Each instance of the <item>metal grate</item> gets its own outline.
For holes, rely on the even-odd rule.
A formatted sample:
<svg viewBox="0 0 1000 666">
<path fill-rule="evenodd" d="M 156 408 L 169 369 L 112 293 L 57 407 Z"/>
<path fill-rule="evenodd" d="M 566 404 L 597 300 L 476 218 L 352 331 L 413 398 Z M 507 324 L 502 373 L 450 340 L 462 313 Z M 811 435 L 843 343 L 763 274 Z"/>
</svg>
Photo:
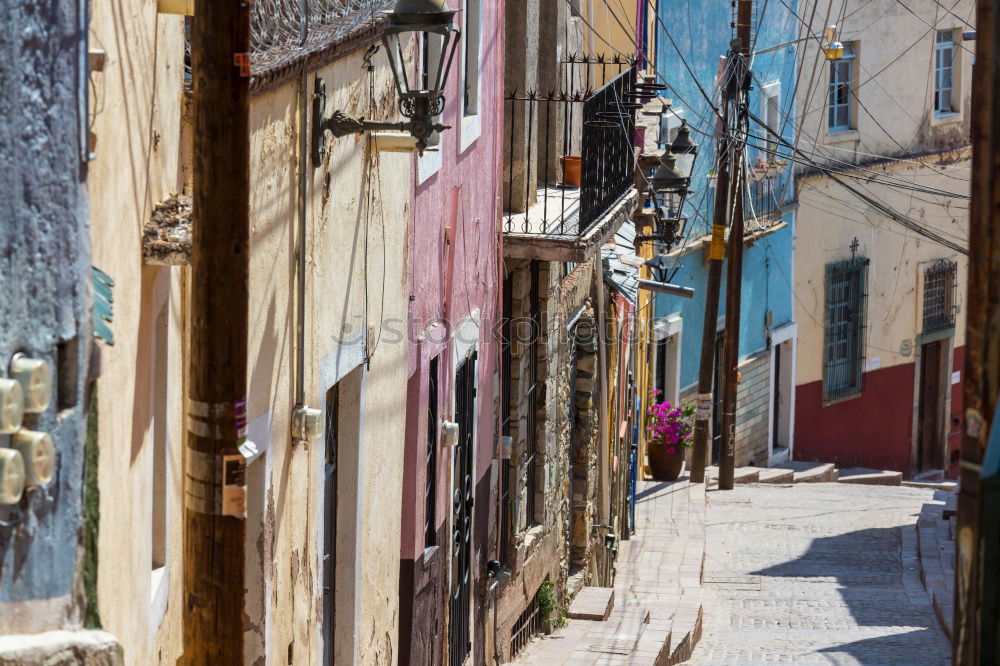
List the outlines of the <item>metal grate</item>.
<svg viewBox="0 0 1000 666">
<path fill-rule="evenodd" d="M 503 283 L 503 315 L 501 333 L 501 436 L 511 436 L 511 421 L 512 351 L 511 347 L 513 294 L 513 274 L 508 274 Z M 509 547 L 511 528 L 510 483 L 510 461 L 500 458 L 499 463 L 501 469 L 500 490 L 500 507 L 498 528 L 499 536 L 497 559 L 505 564 L 509 561 Z"/>
<path fill-rule="evenodd" d="M 956 311 L 955 292 L 957 285 L 957 262 L 943 259 L 936 262 L 925 271 L 924 280 L 923 323 L 923 331 L 924 335 L 950 329 L 955 326 Z"/>
<path fill-rule="evenodd" d="M 619 69 L 619 74 L 595 92 L 508 92 L 505 96 L 505 112 L 510 124 L 506 135 L 505 232 L 575 237 L 584 233 L 622 197 L 633 184 L 635 116 L 636 69 L 628 61 L 618 59 L 600 62 L 598 76 L 605 76 L 609 67 Z M 573 156 L 580 159 L 580 182 L 578 187 L 564 174 L 560 177 L 556 163 Z M 537 177 L 529 177 L 532 168 L 515 163 L 515 149 L 524 155 L 516 159 L 537 164 Z M 567 61 L 570 70 L 584 61 Z M 521 146 L 520 129 L 524 130 L 526 145 Z M 579 74 L 571 73 L 568 78 L 575 79 Z M 561 128 L 561 137 L 552 135 Z"/>
<path fill-rule="evenodd" d="M 828 401 L 850 397 L 861 393 L 865 343 L 868 259 L 860 257 L 826 266 L 826 324 L 824 378 L 824 399 Z"/>
<path fill-rule="evenodd" d="M 425 507 L 424 530 L 424 543 L 425 547 L 436 545 L 436 507 L 437 447 L 438 443 L 437 434 L 439 429 L 438 416 L 438 357 L 431 359 L 428 376 L 427 433 L 427 449 L 425 455 L 425 472 L 426 476 L 424 497 Z"/>
<path fill-rule="evenodd" d="M 750 183 L 746 197 L 750 214 L 747 218 L 747 227 L 746 232 L 750 233 L 768 228 L 780 218 L 781 211 L 777 201 L 779 190 L 777 177 L 765 177 Z"/>
<path fill-rule="evenodd" d="M 512 660 L 520 654 L 540 631 L 540 619 L 536 592 L 527 606 L 518 618 L 511 630 L 510 655 Z"/>
<path fill-rule="evenodd" d="M 530 338 L 527 343 L 529 384 L 526 396 L 527 404 L 526 433 L 527 445 L 525 465 L 526 471 L 526 515 L 525 524 L 530 526 L 536 519 L 537 504 L 536 499 L 537 459 L 538 439 L 537 434 L 538 424 L 537 420 L 538 402 L 538 356 L 537 351 L 541 336 L 540 275 L 538 262 L 532 262 L 530 272 L 530 319 L 531 323 Z"/>
</svg>

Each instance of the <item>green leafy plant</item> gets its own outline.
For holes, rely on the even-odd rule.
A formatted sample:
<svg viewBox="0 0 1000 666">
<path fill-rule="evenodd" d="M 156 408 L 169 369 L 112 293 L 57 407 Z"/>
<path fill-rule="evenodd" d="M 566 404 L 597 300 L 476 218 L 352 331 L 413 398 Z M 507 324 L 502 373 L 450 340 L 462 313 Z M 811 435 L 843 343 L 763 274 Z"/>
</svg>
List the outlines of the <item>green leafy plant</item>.
<svg viewBox="0 0 1000 666">
<path fill-rule="evenodd" d="M 556 603 L 553 590 L 556 584 L 552 581 L 548 580 L 541 584 L 536 595 L 536 599 L 540 616 L 543 621 L 548 621 L 556 607 Z"/>
<path fill-rule="evenodd" d="M 568 614 L 566 610 L 567 609 L 559 608 L 557 613 L 555 617 L 552 621 L 552 625 L 554 629 L 560 629 L 565 627 L 568 623 Z"/>
</svg>

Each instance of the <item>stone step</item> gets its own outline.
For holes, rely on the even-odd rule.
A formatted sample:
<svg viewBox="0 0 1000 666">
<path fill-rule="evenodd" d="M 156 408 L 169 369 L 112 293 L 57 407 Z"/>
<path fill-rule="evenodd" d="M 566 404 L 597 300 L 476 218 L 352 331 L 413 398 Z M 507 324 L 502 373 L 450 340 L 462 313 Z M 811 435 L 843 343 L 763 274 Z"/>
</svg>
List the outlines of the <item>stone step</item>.
<svg viewBox="0 0 1000 666">
<path fill-rule="evenodd" d="M 794 470 L 778 467 L 761 468 L 759 474 L 759 483 L 764 484 L 792 484 L 794 481 Z"/>
<path fill-rule="evenodd" d="M 913 480 L 916 481 L 923 482 L 940 481 L 945 479 L 944 471 L 939 469 L 931 469 L 914 475 Z"/>
<path fill-rule="evenodd" d="M 902 473 L 894 471 L 863 468 L 859 467 L 854 468 L 840 469 L 838 481 L 841 483 L 847 483 L 869 485 L 900 486 L 902 481 Z"/>
<path fill-rule="evenodd" d="M 752 467 L 739 467 L 734 470 L 734 484 L 746 484 L 757 483 L 759 480 L 760 468 Z M 716 466 L 710 466 L 706 468 L 706 478 L 709 485 L 717 484 L 719 475 L 719 468 Z"/>
<path fill-rule="evenodd" d="M 587 586 L 582 588 L 568 609 L 568 617 L 574 619 L 602 621 L 608 619 L 614 606 L 615 590 L 610 587 L 603 587 Z"/>
<path fill-rule="evenodd" d="M 806 462 L 802 461 L 787 461 L 777 466 L 783 469 L 791 469 L 794 473 L 794 483 L 823 482 L 835 482 L 838 478 L 838 473 L 836 467 L 831 463 Z"/>
<path fill-rule="evenodd" d="M 934 481 L 903 480 L 901 483 L 902 486 L 907 487 L 935 490 L 955 491 L 957 488 L 957 482 L 948 480 Z"/>
</svg>

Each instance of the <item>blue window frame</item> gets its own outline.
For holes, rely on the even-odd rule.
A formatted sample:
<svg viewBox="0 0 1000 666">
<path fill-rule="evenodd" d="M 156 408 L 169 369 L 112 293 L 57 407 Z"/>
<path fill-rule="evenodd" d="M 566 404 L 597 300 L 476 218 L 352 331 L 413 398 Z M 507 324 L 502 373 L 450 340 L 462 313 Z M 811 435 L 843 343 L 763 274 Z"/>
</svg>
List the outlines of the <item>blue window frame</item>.
<svg viewBox="0 0 1000 666">
<path fill-rule="evenodd" d="M 828 131 L 842 131 L 852 129 L 853 123 L 851 98 L 852 94 L 851 88 L 854 77 L 854 69 L 855 53 L 853 44 L 844 44 L 843 55 L 841 59 L 830 62 L 830 75 L 828 109 Z"/>
</svg>

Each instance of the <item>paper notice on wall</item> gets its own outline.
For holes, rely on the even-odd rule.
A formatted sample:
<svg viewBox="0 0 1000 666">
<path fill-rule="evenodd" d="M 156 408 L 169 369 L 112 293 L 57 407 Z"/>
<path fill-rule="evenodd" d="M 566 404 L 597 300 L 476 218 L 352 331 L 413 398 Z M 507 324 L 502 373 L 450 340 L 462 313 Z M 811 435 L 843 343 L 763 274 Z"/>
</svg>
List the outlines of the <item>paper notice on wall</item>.
<svg viewBox="0 0 1000 666">
<path fill-rule="evenodd" d="M 880 357 L 875 357 L 867 360 L 867 364 L 866 371 L 872 371 L 880 368 L 881 363 L 880 361 Z"/>
<path fill-rule="evenodd" d="M 953 371 L 951 378 L 951 384 L 954 385 L 961 383 L 961 371 Z"/>
</svg>

